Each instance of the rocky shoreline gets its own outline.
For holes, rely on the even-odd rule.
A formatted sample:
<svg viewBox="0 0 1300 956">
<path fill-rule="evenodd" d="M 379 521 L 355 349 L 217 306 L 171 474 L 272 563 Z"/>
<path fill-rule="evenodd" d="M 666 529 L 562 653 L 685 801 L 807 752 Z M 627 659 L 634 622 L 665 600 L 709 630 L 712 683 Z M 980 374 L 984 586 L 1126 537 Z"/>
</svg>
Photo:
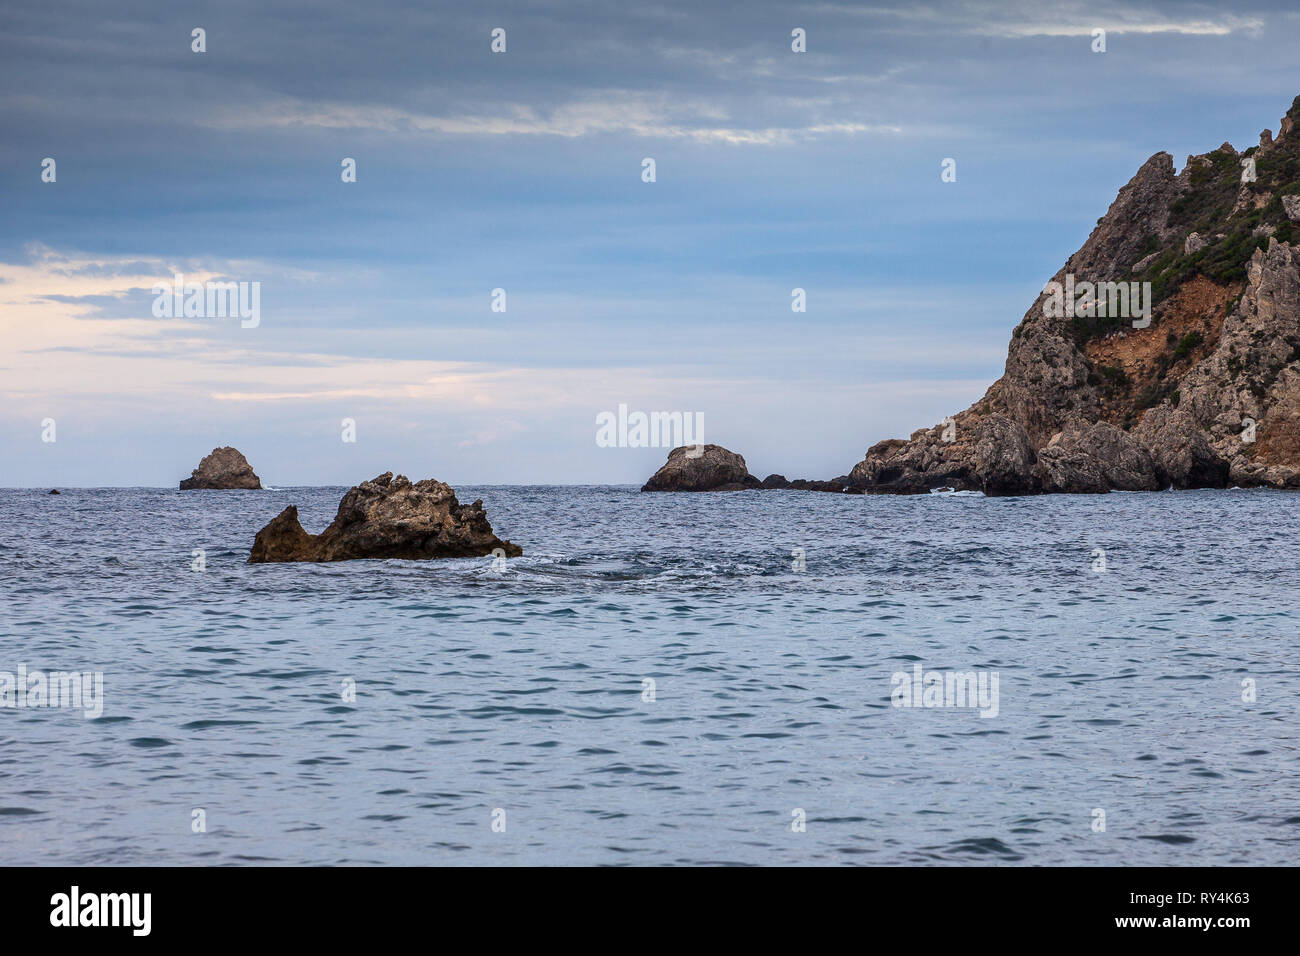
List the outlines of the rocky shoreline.
<svg viewBox="0 0 1300 956">
<path fill-rule="evenodd" d="M 791 488 L 872 494 L 918 494 L 942 487 L 1001 495 L 1239 487 L 1300 488 L 1300 131 L 1299 96 L 1281 122 L 1277 138 L 1265 129 L 1258 144 L 1240 153 L 1227 143 L 1207 154 L 1190 157 L 1178 175 L 1168 152 L 1154 154 L 1123 188 L 1082 247 L 1058 271 L 1012 332 L 1004 373 L 971 407 L 909 437 L 876 442 L 846 476 L 825 482 L 787 482 L 779 474 L 760 481 L 746 471 L 743 458 L 720 447 L 702 459 L 673 458 L 644 486 L 644 491 Z M 1062 302 L 1062 290 L 1082 293 L 1079 301 Z M 700 462 L 728 461 L 725 472 Z"/>
<path fill-rule="evenodd" d="M 941 489 L 978 491 L 991 496 L 1229 487 L 1300 488 L 1300 132 L 1300 101 L 1297 96 L 1274 136 L 1264 129 L 1258 144 L 1240 153 L 1228 143 L 1209 153 L 1190 157 L 1177 175 L 1169 153 L 1155 153 L 1123 188 L 1081 248 L 1053 276 L 1013 330 L 1003 375 L 970 407 L 905 439 L 880 440 L 845 474 L 828 480 L 752 476 L 743 457 L 718 444 L 675 447 L 642 492 L 796 490 L 859 494 L 919 494 Z M 362 557 L 517 556 L 521 549 L 495 537 L 479 502 L 462 507 L 447 484 L 384 474 L 349 490 L 332 525 L 319 535 L 307 534 L 291 506 L 258 533 L 249 562 L 330 561 Z M 261 490 L 260 480 L 242 453 L 230 446 L 215 448 L 179 486 L 180 490 Z"/>
</svg>

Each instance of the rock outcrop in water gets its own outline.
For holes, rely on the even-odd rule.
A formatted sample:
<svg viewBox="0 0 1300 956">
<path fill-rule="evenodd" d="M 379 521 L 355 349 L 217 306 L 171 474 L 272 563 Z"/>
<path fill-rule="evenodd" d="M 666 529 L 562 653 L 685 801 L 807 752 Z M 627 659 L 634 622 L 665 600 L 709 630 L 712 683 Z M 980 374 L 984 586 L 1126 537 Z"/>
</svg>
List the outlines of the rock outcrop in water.
<svg viewBox="0 0 1300 956">
<path fill-rule="evenodd" d="M 260 490 L 262 486 L 259 479 L 242 453 L 232 447 L 227 446 L 214 449 L 208 456 L 204 457 L 189 479 L 181 480 L 179 490 Z"/>
<path fill-rule="evenodd" d="M 787 489 L 844 492 L 854 492 L 847 475 L 827 481 L 803 479 L 788 480 L 781 474 L 772 474 L 761 480 L 749 473 L 743 457 L 717 445 L 681 446 L 672 450 L 665 465 L 642 487 L 641 491 L 710 491 L 781 490 Z"/>
<path fill-rule="evenodd" d="M 666 463 L 642 487 L 641 491 L 730 491 L 761 487 L 760 480 L 749 474 L 744 458 L 716 444 L 677 447 L 670 452 Z"/>
<path fill-rule="evenodd" d="M 937 487 L 981 490 L 990 495 L 1239 486 L 1300 487 L 1300 231 L 1295 215 L 1300 203 L 1300 104 L 1297 96 L 1275 140 L 1266 130 L 1258 146 L 1239 153 L 1227 142 L 1207 155 L 1192 156 L 1178 175 L 1168 153 L 1153 155 L 1123 189 L 1085 243 L 1052 279 L 1080 294 L 1061 311 L 1046 288 L 1013 331 L 1004 373 L 979 401 L 940 425 L 873 445 L 847 478 L 853 490 L 868 493 L 921 493 Z M 1126 315 L 1117 312 L 1126 294 L 1150 282 L 1146 319 L 1130 300 Z"/>
<path fill-rule="evenodd" d="M 508 557 L 522 556 L 521 547 L 495 537 L 479 499 L 470 505 L 460 505 L 451 486 L 433 479 L 411 483 L 406 477 L 388 472 L 349 490 L 342 499 L 335 520 L 320 535 L 311 535 L 302 528 L 295 505 L 287 508 L 257 534 L 247 563 L 290 562 L 325 562 L 371 558 L 422 559 L 489 556 L 498 548 Z"/>
</svg>

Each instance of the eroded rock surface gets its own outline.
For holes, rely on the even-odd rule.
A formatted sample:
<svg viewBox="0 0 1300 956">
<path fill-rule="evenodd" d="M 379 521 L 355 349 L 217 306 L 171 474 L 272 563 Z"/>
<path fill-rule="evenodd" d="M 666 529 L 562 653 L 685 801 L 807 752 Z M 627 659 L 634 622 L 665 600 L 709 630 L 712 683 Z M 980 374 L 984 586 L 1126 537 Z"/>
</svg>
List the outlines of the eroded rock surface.
<svg viewBox="0 0 1300 956">
<path fill-rule="evenodd" d="M 669 454 L 668 460 L 642 487 L 641 491 L 718 491 L 741 490 L 761 487 L 762 482 L 754 476 L 750 475 L 743 457 L 716 444 L 675 447 Z"/>
<path fill-rule="evenodd" d="M 227 446 L 217 448 L 204 458 L 193 472 L 190 478 L 182 480 L 179 485 L 179 490 L 257 490 L 262 488 L 260 481 L 245 457 L 235 448 Z"/>
<path fill-rule="evenodd" d="M 522 548 L 495 536 L 479 499 L 470 505 L 460 505 L 451 486 L 433 479 L 412 483 L 404 476 L 386 473 L 352 488 L 343 497 L 334 521 L 318 536 L 304 531 L 295 506 L 290 506 L 257 533 L 248 563 L 287 562 L 325 562 L 371 558 L 422 559 L 487 556 L 500 548 L 508 558 L 522 555 Z"/>
<path fill-rule="evenodd" d="M 1106 422 L 1087 423 L 1081 419 L 1073 419 L 1062 432 L 1055 434 L 1038 456 L 1041 489 L 1046 492 L 1105 493 L 1113 489 L 1135 491 L 1158 490 L 1161 486 L 1151 455 L 1138 441 L 1122 430 Z"/>
</svg>

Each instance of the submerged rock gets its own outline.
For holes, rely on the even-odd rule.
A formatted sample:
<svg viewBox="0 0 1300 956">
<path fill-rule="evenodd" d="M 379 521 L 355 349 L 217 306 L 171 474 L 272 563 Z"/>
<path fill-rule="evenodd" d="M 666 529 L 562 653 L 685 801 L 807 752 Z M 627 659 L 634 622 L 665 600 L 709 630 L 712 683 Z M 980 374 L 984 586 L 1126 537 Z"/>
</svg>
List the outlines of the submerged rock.
<svg viewBox="0 0 1300 956">
<path fill-rule="evenodd" d="M 259 479 L 242 453 L 232 447 L 227 446 L 215 449 L 201 461 L 190 477 L 180 481 L 179 490 L 260 490 L 262 486 Z"/>
<path fill-rule="evenodd" d="M 451 486 L 433 479 L 411 483 L 406 477 L 388 472 L 349 490 L 342 499 L 335 520 L 318 536 L 304 531 L 295 506 L 288 507 L 257 534 L 247 563 L 292 562 L 325 562 L 372 558 L 421 559 L 487 556 L 499 548 L 508 557 L 522 556 L 521 547 L 495 537 L 479 499 L 470 505 L 460 505 Z"/>
<path fill-rule="evenodd" d="M 640 491 L 718 491 L 741 490 L 762 487 L 762 482 L 749 473 L 743 457 L 715 444 L 680 446 L 670 452 L 666 463 L 646 483 Z"/>
</svg>

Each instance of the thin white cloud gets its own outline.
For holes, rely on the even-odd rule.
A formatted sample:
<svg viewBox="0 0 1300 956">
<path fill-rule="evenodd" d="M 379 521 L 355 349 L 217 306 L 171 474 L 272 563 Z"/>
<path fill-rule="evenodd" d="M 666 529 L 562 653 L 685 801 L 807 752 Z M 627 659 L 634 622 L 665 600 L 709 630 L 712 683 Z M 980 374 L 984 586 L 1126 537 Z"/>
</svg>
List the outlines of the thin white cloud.
<svg viewBox="0 0 1300 956">
<path fill-rule="evenodd" d="M 1052 22 L 1028 22 L 993 24 L 971 31 L 981 35 L 1024 38 L 1039 36 L 1065 37 L 1076 36 L 1091 36 L 1096 29 L 1105 29 L 1108 34 L 1176 34 L 1210 36 L 1226 36 L 1236 32 L 1253 32 L 1263 28 L 1264 22 L 1256 18 L 1243 18 L 1228 16 L 1220 20 L 1148 20 L 1129 22 L 1113 20 L 1103 14 L 1070 23 Z"/>
<path fill-rule="evenodd" d="M 1266 26 L 1261 18 L 1227 13 L 1198 16 L 1166 16 L 1154 10 L 1124 5 L 1064 2 L 1045 4 L 1040 0 L 996 0 L 983 3 L 966 3 L 956 6 L 933 4 L 911 4 L 892 7 L 829 3 L 818 4 L 817 9 L 825 13 L 892 20 L 946 33 L 959 32 L 983 36 L 1011 38 L 1091 36 L 1093 29 L 1105 29 L 1108 34 L 1175 34 L 1209 36 L 1226 36 L 1237 32 L 1256 33 Z"/>
<path fill-rule="evenodd" d="M 333 103 L 309 103 L 288 97 L 257 106 L 222 110 L 196 119 L 205 125 L 225 129 L 314 127 L 336 129 L 369 130 L 391 134 L 477 136 L 525 135 L 573 138 L 606 133 L 620 133 L 652 138 L 685 139 L 697 142 L 737 145 L 777 145 L 820 136 L 902 132 L 901 126 L 848 121 L 832 122 L 811 121 L 805 125 L 749 128 L 719 123 L 726 115 L 716 104 L 687 102 L 674 105 L 643 96 L 612 95 L 566 104 L 545 114 L 531 107 L 515 104 L 487 116 L 442 116 L 389 107 L 375 107 Z"/>
</svg>

